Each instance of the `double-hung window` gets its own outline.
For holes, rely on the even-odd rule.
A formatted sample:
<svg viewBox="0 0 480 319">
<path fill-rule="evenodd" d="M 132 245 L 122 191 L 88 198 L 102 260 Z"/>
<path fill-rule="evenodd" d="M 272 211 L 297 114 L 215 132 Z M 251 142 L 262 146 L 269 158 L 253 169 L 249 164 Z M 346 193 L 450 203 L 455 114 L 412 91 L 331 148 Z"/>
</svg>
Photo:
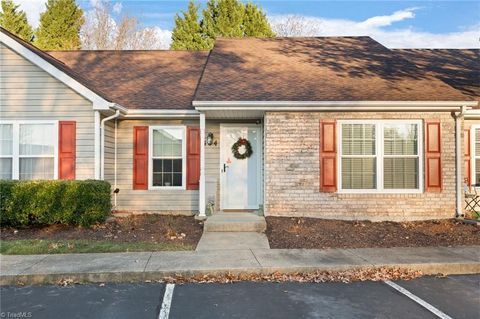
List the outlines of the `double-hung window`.
<svg viewBox="0 0 480 319">
<path fill-rule="evenodd" d="M 14 156 L 13 151 L 13 124 L 9 123 L 10 124 L 0 124 L 0 179 L 5 179 L 9 180 L 13 178 L 13 160 Z"/>
<path fill-rule="evenodd" d="M 57 178 L 57 156 L 58 122 L 54 121 L 45 122 L 41 121 L 14 121 L 0 123 L 0 179 L 18 179 L 22 180 L 43 179 L 53 179 Z"/>
<path fill-rule="evenodd" d="M 185 127 L 171 126 L 154 126 L 150 128 L 150 155 L 150 188 L 185 188 L 185 169 L 186 163 L 185 156 L 186 152 L 185 147 Z"/>
<path fill-rule="evenodd" d="M 471 165 L 472 167 L 472 179 L 474 185 L 479 185 L 480 183 L 480 125 L 472 125 L 471 130 L 471 145 L 473 145 L 473 149 L 471 149 L 472 153 Z"/>
<path fill-rule="evenodd" d="M 383 121 L 363 120 L 339 121 L 339 179 L 340 191 L 349 193 L 376 192 L 422 192 L 422 157 L 421 150 L 422 138 L 421 134 L 422 130 L 421 121 L 387 120 Z"/>
</svg>

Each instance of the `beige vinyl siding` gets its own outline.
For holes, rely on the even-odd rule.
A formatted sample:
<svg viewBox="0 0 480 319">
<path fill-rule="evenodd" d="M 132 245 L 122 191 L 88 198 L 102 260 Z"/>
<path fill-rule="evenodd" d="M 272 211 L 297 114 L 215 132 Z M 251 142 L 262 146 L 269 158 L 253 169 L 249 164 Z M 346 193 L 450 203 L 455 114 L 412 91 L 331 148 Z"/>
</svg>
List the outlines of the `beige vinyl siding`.
<svg viewBox="0 0 480 319">
<path fill-rule="evenodd" d="M 105 122 L 105 131 L 104 162 L 104 179 L 112 183 L 112 189 L 114 186 L 114 174 L 115 152 L 115 120 L 112 120 Z M 102 119 L 106 117 L 103 115 Z"/>
<path fill-rule="evenodd" d="M 186 213 L 193 213 L 198 211 L 198 190 L 170 190 L 166 189 L 156 190 L 133 190 L 133 126 L 140 126 L 171 125 L 186 125 L 199 126 L 198 120 L 119 120 L 117 130 L 117 186 L 120 191 L 117 196 L 116 200 L 117 204 L 116 209 L 120 211 L 140 211 Z M 114 180 L 114 176 L 111 174 L 106 175 L 113 186 Z M 110 172 L 112 169 L 106 167 L 106 172 Z"/>
<path fill-rule="evenodd" d="M 85 179 L 94 178 L 94 113 L 92 107 L 92 103 L 47 73 L 0 42 L 0 119 L 5 120 L 69 120 L 76 121 L 77 129 L 77 150 L 76 179 Z"/>
<path fill-rule="evenodd" d="M 220 171 L 220 122 L 216 121 L 206 121 L 206 134 L 209 132 L 213 133 L 214 139 L 217 143 L 217 145 L 205 145 L 205 170 L 206 192 L 206 203 L 214 202 L 217 209 L 221 206 L 219 205 Z"/>
</svg>

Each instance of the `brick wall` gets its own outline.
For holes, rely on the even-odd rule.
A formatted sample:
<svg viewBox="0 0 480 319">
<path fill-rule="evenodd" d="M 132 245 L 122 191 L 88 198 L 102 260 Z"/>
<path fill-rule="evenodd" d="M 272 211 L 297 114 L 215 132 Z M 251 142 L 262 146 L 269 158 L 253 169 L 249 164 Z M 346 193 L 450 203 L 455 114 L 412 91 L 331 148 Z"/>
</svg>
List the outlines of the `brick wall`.
<svg viewBox="0 0 480 319">
<path fill-rule="evenodd" d="M 329 113 L 273 112 L 265 114 L 265 189 L 265 214 L 272 216 L 299 216 L 340 219 L 395 220 L 414 220 L 438 218 L 452 218 L 455 213 L 455 121 L 449 113 L 403 113 L 398 112 L 378 113 Z M 321 193 L 319 189 L 319 119 L 440 119 L 442 131 L 442 157 L 443 189 L 441 193 L 398 194 L 355 194 Z"/>
</svg>

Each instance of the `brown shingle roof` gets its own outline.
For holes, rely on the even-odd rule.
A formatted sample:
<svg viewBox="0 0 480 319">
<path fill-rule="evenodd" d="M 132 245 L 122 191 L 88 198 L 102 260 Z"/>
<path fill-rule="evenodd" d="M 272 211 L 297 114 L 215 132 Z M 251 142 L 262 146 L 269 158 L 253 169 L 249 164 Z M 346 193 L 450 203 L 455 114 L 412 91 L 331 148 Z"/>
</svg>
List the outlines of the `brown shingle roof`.
<svg viewBox="0 0 480 319">
<path fill-rule="evenodd" d="M 397 54 L 368 37 L 324 37 L 322 38 L 285 38 L 263 39 L 256 38 L 234 39 L 217 39 L 214 49 L 211 53 L 195 97 L 199 101 L 389 101 L 432 101 L 471 100 L 460 92 L 423 71 Z"/>
<path fill-rule="evenodd" d="M 404 58 L 414 63 L 420 68 L 424 70 L 429 74 L 438 78 L 473 99 L 480 101 L 480 49 L 402 49 L 393 51 L 402 54 Z"/>
<path fill-rule="evenodd" d="M 51 64 L 55 67 L 71 77 L 92 91 L 106 100 L 111 102 L 106 93 L 101 91 L 100 89 L 96 87 L 86 78 L 74 70 L 73 70 L 64 63 L 46 52 L 41 50 L 33 45 L 14 35 L 4 28 L 0 27 L 0 32 L 4 33 L 27 49 L 39 56 L 46 61 Z"/>
<path fill-rule="evenodd" d="M 136 109 L 193 109 L 191 103 L 208 54 L 208 51 L 52 51 L 48 53 L 60 60 L 89 80 L 92 85 L 107 93 L 111 100 L 127 108 Z"/>
<path fill-rule="evenodd" d="M 389 50 L 369 37 L 280 38 L 270 39 L 247 38 L 243 39 L 218 39 L 208 59 L 208 51 L 60 51 L 44 52 L 0 27 L 1 31 L 107 100 L 131 109 L 193 109 L 191 99 L 202 101 L 419 101 L 479 100 L 479 50 Z"/>
</svg>

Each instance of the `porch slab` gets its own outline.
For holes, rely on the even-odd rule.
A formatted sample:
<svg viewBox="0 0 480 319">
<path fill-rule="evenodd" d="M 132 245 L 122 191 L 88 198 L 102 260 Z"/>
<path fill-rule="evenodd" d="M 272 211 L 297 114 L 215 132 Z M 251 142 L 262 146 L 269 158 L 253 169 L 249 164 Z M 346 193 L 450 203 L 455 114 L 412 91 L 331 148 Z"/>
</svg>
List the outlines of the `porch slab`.
<svg viewBox="0 0 480 319">
<path fill-rule="evenodd" d="M 264 217 L 251 213 L 218 213 L 210 216 L 204 224 L 204 232 L 264 232 L 266 229 L 266 222 Z"/>
<path fill-rule="evenodd" d="M 197 251 L 212 250 L 231 250 L 254 249 L 268 249 L 270 248 L 268 240 L 265 234 L 256 232 L 204 232 L 196 248 Z"/>
</svg>

